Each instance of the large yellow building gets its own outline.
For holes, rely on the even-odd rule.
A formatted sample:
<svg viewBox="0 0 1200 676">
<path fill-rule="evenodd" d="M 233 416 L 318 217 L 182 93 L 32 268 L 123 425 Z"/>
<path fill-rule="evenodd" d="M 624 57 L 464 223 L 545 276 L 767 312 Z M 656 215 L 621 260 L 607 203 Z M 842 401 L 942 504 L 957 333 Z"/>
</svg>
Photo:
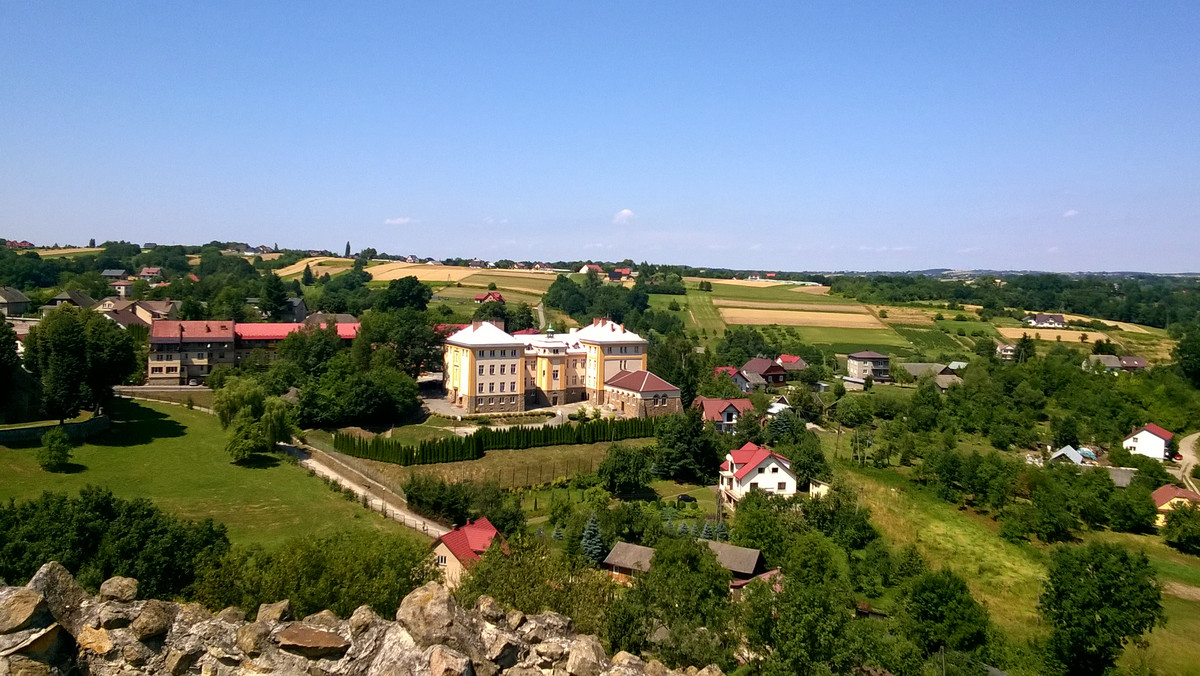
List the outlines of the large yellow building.
<svg viewBox="0 0 1200 676">
<path fill-rule="evenodd" d="M 599 406 L 607 403 L 606 384 L 621 371 L 645 371 L 647 366 L 647 340 L 612 320 L 596 319 L 591 325 L 559 334 L 552 333 L 512 336 L 492 323 L 478 321 L 448 337 L 445 342 L 443 384 L 451 402 L 471 413 L 523 411 L 529 409 L 583 401 Z"/>
</svg>

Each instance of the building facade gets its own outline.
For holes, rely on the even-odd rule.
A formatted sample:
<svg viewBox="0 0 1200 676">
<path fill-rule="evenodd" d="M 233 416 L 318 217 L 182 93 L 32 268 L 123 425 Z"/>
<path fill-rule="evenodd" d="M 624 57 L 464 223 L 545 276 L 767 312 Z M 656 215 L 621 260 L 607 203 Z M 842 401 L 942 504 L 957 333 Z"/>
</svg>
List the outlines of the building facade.
<svg viewBox="0 0 1200 676">
<path fill-rule="evenodd" d="M 747 442 L 743 447 L 730 452 L 719 468 L 719 497 L 721 504 L 733 509 L 750 491 L 759 490 L 770 494 L 788 497 L 795 495 L 799 489 L 796 476 L 791 469 L 791 461 L 768 448 Z"/>
<path fill-rule="evenodd" d="M 645 372 L 647 363 L 647 340 L 611 320 L 596 319 L 591 325 L 564 333 L 510 335 L 494 322 L 478 321 L 445 338 L 443 381 L 448 400 L 468 413 L 515 412 L 570 403 L 588 402 L 596 406 L 631 403 L 631 391 L 621 386 L 608 389 L 609 380 L 625 372 Z M 641 392 L 660 408 L 672 408 L 664 389 Z M 659 379 L 650 386 L 668 385 L 678 395 L 678 390 Z M 624 410 L 645 410 L 641 407 L 625 406 Z M 622 382 L 635 382 L 626 376 Z M 642 384 L 652 381 L 642 378 Z"/>
<path fill-rule="evenodd" d="M 852 354 L 847 357 L 847 372 L 850 378 L 863 379 L 869 376 L 876 382 L 890 380 L 890 360 L 888 356 L 871 351 L 864 351 Z"/>
</svg>

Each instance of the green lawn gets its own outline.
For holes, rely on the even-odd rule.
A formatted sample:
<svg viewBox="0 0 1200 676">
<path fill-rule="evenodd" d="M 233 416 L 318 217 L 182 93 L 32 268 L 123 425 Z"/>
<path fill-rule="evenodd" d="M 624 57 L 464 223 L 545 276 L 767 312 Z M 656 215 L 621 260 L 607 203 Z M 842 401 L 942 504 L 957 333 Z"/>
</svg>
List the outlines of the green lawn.
<svg viewBox="0 0 1200 676">
<path fill-rule="evenodd" d="M 150 392 L 140 392 L 135 395 L 139 398 L 185 405 L 190 400 L 194 406 L 212 409 L 214 391 L 206 387 L 197 387 L 193 389 Z"/>
<path fill-rule="evenodd" d="M 890 329 L 871 329 L 820 327 L 798 327 L 790 327 L 801 341 L 809 344 L 829 346 L 837 354 L 848 354 L 863 350 L 874 350 L 884 354 L 894 354 L 900 356 L 908 356 L 913 350 L 912 344 L 901 335 Z"/>
<path fill-rule="evenodd" d="M 106 487 L 122 498 L 147 498 L 166 511 L 189 520 L 210 517 L 228 526 L 230 539 L 236 543 L 259 543 L 272 547 L 293 536 L 354 531 L 412 532 L 341 497 L 301 467 L 269 457 L 252 467 L 233 465 L 224 450 L 225 434 L 211 415 L 171 405 L 117 400 L 112 406 L 117 421 L 110 432 L 74 449 L 72 473 L 52 474 L 39 469 L 33 448 L 11 449 L 0 446 L 0 500 L 33 498 L 45 491 L 75 493 L 87 484 Z"/>
<path fill-rule="evenodd" d="M 938 328 L 950 333 L 957 335 L 959 329 L 963 329 L 968 337 L 977 332 L 981 332 L 985 335 L 1000 340 L 1000 336 L 995 327 L 991 323 L 979 321 L 955 321 L 951 319 L 940 320 L 934 323 Z"/>
<path fill-rule="evenodd" d="M 928 353 L 950 352 L 955 353 L 963 353 L 967 352 L 956 340 L 941 330 L 908 326 L 895 325 L 891 327 L 899 334 L 920 349 Z"/>
</svg>

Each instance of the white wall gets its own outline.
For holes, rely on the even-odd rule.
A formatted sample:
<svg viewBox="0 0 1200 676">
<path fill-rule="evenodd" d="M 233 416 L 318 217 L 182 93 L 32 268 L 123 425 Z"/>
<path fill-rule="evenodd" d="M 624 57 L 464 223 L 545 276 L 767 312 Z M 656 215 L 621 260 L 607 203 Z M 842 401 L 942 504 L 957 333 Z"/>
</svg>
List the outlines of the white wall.
<svg viewBox="0 0 1200 676">
<path fill-rule="evenodd" d="M 1147 431 L 1143 430 L 1123 442 L 1123 447 L 1132 453 L 1156 459 L 1160 461 L 1164 460 L 1166 451 L 1166 442 L 1159 437 Z"/>
</svg>

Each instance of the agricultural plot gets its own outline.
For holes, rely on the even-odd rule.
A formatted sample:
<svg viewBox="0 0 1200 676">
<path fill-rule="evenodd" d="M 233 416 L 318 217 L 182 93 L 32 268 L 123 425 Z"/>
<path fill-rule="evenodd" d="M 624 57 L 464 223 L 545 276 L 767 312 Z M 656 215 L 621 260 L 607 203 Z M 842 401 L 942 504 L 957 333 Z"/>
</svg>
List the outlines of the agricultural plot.
<svg viewBox="0 0 1200 676">
<path fill-rule="evenodd" d="M 794 302 L 758 301 L 723 298 L 713 298 L 712 303 L 718 307 L 726 307 L 787 310 L 822 312 L 835 312 L 869 314 L 869 310 L 865 306 L 857 305 L 812 303 Z"/>
<path fill-rule="evenodd" d="M 891 324 L 916 325 L 933 325 L 937 310 L 927 310 L 909 307 L 885 306 L 871 306 L 871 310 L 887 322 Z M 881 314 L 886 312 L 886 318 Z"/>
<path fill-rule="evenodd" d="M 479 287 L 457 286 L 450 285 L 435 290 L 434 295 L 438 298 L 432 302 L 444 301 L 457 302 L 461 301 L 471 306 L 475 305 L 474 295 L 487 292 Z M 533 307 L 542 300 L 540 294 L 533 294 L 521 291 L 516 291 L 501 287 L 499 290 L 509 305 L 521 302 L 526 302 Z"/>
<path fill-rule="evenodd" d="M 847 354 L 864 350 L 873 350 L 885 354 L 892 354 L 902 357 L 908 357 L 912 352 L 912 343 L 894 331 L 886 328 L 872 329 L 792 326 L 788 328 L 794 330 L 800 342 L 827 347 L 838 354 Z"/>
<path fill-rule="evenodd" d="M 1004 327 L 996 330 L 1005 339 L 1011 341 L 1019 340 L 1023 335 L 1027 335 L 1036 340 L 1055 342 L 1060 340 L 1067 343 L 1082 344 L 1089 344 L 1097 340 L 1108 339 L 1108 334 L 1096 331 L 1085 331 L 1054 329 L 1044 329 L 1024 327 Z"/>
<path fill-rule="evenodd" d="M 77 248 L 40 249 L 35 250 L 41 258 L 53 257 L 68 257 L 77 255 L 95 253 L 103 251 L 103 248 L 98 248 L 81 247 Z"/>
<path fill-rule="evenodd" d="M 992 324 L 980 321 L 966 321 L 940 320 L 935 323 L 939 330 L 958 335 L 961 328 L 966 336 L 974 336 L 980 334 L 990 337 L 995 338 L 999 337 L 997 330 Z"/>
<path fill-rule="evenodd" d="M 464 285 L 468 284 L 485 287 L 490 283 L 494 283 L 501 289 L 507 289 L 540 295 L 545 293 L 556 279 L 556 275 L 552 273 L 495 270 L 474 274 L 462 280 Z"/>
<path fill-rule="evenodd" d="M 876 318 L 868 314 L 841 312 L 821 312 L 722 307 L 718 309 L 724 322 L 728 324 L 743 325 L 779 325 L 866 329 L 883 329 L 884 325 Z"/>
<path fill-rule="evenodd" d="M 294 264 L 279 269 L 275 271 L 277 276 L 284 278 L 302 274 L 303 270 L 307 266 L 314 270 L 319 265 L 324 262 L 336 260 L 347 260 L 330 257 L 309 257 L 301 260 Z M 200 261 L 197 255 L 196 264 Z M 350 265 L 349 260 L 346 265 Z"/>
<path fill-rule="evenodd" d="M 711 295 L 707 292 L 689 289 L 686 296 L 688 306 L 684 313 L 684 319 L 685 323 L 703 332 L 703 334 L 715 339 L 725 331 L 726 326 L 713 302 Z"/>
<path fill-rule="evenodd" d="M 964 348 L 959 342 L 941 330 L 929 328 L 921 328 L 910 326 L 892 325 L 894 330 L 922 351 L 933 353 L 944 352 L 963 352 Z"/>
<path fill-rule="evenodd" d="M 811 288 L 786 284 L 762 283 L 766 286 L 752 286 L 734 284 L 727 280 L 723 281 L 716 281 L 710 280 L 713 286 L 712 297 L 716 298 L 751 301 L 769 301 L 787 303 L 855 304 L 852 299 L 816 294 L 795 294 L 795 288 Z M 687 278 L 690 282 L 696 278 Z"/>
</svg>

